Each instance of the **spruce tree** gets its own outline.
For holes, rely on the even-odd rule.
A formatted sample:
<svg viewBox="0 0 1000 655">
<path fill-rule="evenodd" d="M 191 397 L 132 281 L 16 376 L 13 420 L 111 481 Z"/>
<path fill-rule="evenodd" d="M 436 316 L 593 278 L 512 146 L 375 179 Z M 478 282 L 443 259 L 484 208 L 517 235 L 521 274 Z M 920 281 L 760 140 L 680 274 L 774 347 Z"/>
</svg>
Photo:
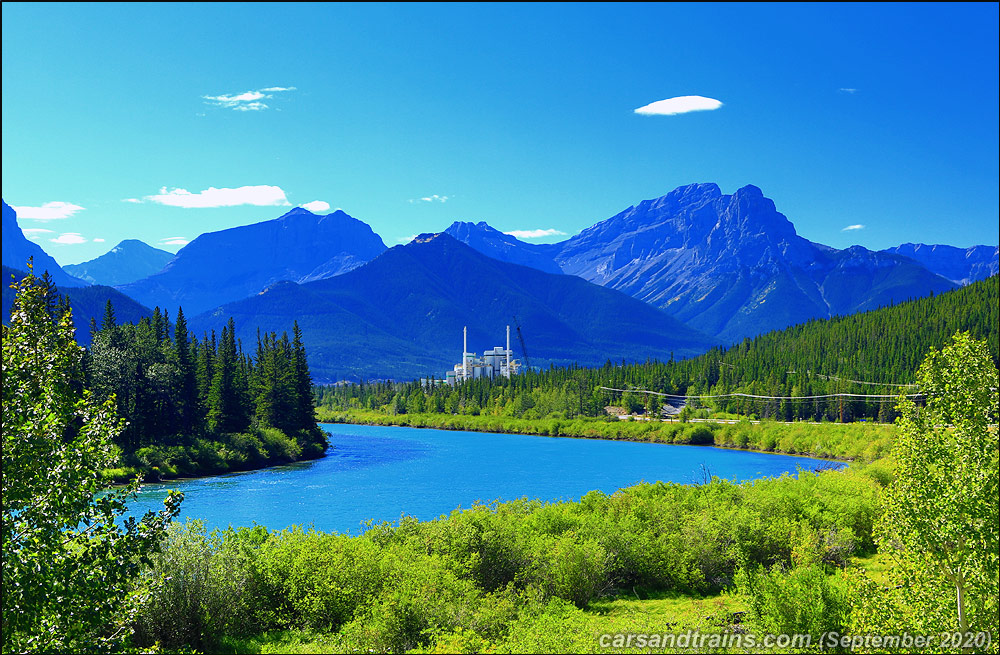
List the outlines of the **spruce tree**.
<svg viewBox="0 0 1000 655">
<path fill-rule="evenodd" d="M 314 430 L 316 426 L 315 417 L 311 375 L 309 371 L 306 353 L 302 338 L 301 330 L 295 320 L 293 324 L 293 359 L 295 400 L 294 419 L 293 424 L 295 430 Z"/>
<path fill-rule="evenodd" d="M 174 349 L 179 375 L 179 388 L 176 393 L 177 407 L 179 417 L 178 426 L 183 433 L 187 435 L 196 430 L 199 417 L 198 404 L 198 392 L 196 370 L 196 363 L 192 355 L 186 320 L 181 308 L 179 306 L 174 334 Z"/>
<path fill-rule="evenodd" d="M 247 429 L 249 423 L 245 402 L 245 396 L 241 392 L 241 382 L 242 372 L 239 360 L 241 353 L 237 352 L 234 323 L 231 317 L 222 333 L 210 389 L 208 396 L 208 422 L 210 430 L 216 433 L 227 433 L 238 432 Z"/>
</svg>

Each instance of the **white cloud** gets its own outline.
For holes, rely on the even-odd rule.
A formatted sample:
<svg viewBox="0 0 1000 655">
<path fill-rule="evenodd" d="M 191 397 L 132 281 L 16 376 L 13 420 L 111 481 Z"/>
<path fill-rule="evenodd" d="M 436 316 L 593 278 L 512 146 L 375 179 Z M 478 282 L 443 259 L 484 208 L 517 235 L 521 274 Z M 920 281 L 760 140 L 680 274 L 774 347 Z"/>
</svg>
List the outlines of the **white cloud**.
<svg viewBox="0 0 1000 655">
<path fill-rule="evenodd" d="M 445 203 L 451 197 L 449 196 L 434 194 L 432 195 L 423 197 L 416 199 L 410 199 L 408 202 L 412 204 L 414 203 L 423 202 L 429 203 L 436 202 Z"/>
<path fill-rule="evenodd" d="M 842 232 L 860 230 L 864 229 L 866 226 L 862 224 L 856 224 L 852 225 L 849 225 L 841 229 Z"/>
<path fill-rule="evenodd" d="M 58 237 L 49 239 L 50 242 L 62 245 L 73 245 L 86 243 L 87 239 L 83 237 L 78 233 L 63 233 Z"/>
<path fill-rule="evenodd" d="M 301 207 L 311 212 L 316 213 L 330 209 L 330 204 L 324 201 L 317 200 L 315 201 L 309 202 L 301 205 Z"/>
<path fill-rule="evenodd" d="M 142 200 L 135 198 L 125 198 L 127 199 L 122 199 L 122 202 L 135 203 L 140 203 L 143 201 Z"/>
<path fill-rule="evenodd" d="M 531 239 L 559 235 L 564 235 L 567 233 L 554 229 L 548 229 L 518 230 L 509 231 L 504 233 L 519 239 Z"/>
<path fill-rule="evenodd" d="M 414 234 L 409 236 L 398 238 L 397 241 L 398 243 L 405 244 L 410 242 L 415 239 L 418 235 Z"/>
<path fill-rule="evenodd" d="M 674 115 L 697 111 L 716 110 L 724 104 L 720 101 L 715 99 L 699 96 L 681 96 L 654 102 L 634 110 L 634 113 L 645 115 Z"/>
<path fill-rule="evenodd" d="M 72 216 L 85 208 L 71 203 L 59 201 L 43 203 L 40 207 L 22 206 L 12 206 L 16 213 L 18 218 L 24 219 L 41 220 L 47 220 L 64 219 Z"/>
<path fill-rule="evenodd" d="M 843 88 L 843 87 L 838 89 L 839 92 L 851 94 L 855 94 L 858 90 L 855 88 Z"/>
<path fill-rule="evenodd" d="M 92 241 L 96 243 L 104 243 L 105 241 L 105 239 L 101 238 L 94 238 Z"/>
<path fill-rule="evenodd" d="M 178 245 L 182 246 L 186 245 L 191 242 L 183 237 L 168 237 L 160 239 L 159 245 L 163 245 L 167 246 Z"/>
<path fill-rule="evenodd" d="M 283 190 L 279 186 L 259 185 L 234 188 L 218 188 L 212 187 L 197 193 L 193 193 L 186 190 L 177 188 L 169 190 L 163 186 L 159 193 L 144 197 L 147 201 L 159 204 L 178 207 L 193 208 L 226 207 L 243 205 L 264 206 L 286 206 L 290 205 Z"/>
<path fill-rule="evenodd" d="M 275 93 L 294 91 L 296 87 L 268 87 L 257 90 L 247 91 L 235 94 L 208 95 L 202 96 L 206 103 L 214 106 L 231 109 L 238 111 L 261 111 L 266 109 L 270 106 L 260 100 L 273 98 Z"/>
<path fill-rule="evenodd" d="M 233 106 L 232 108 L 237 111 L 260 111 L 268 108 L 268 105 L 260 102 L 251 102 L 246 104 L 238 105 Z"/>
</svg>

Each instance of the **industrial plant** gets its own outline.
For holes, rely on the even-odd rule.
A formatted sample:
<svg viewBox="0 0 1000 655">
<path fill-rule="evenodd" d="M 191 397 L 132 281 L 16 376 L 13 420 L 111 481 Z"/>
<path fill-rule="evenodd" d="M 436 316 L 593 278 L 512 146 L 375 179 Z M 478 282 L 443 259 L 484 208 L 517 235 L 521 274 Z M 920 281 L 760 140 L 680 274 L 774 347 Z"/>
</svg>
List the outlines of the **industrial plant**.
<svg viewBox="0 0 1000 655">
<path fill-rule="evenodd" d="M 463 381 L 481 378 L 488 378 L 492 379 L 502 377 L 507 378 L 518 373 L 521 367 L 519 360 L 512 359 L 512 352 L 510 348 L 510 325 L 506 330 L 506 348 L 498 346 L 484 352 L 482 357 L 476 357 L 475 353 L 468 351 L 467 340 L 467 327 L 463 328 L 463 354 L 461 363 L 455 364 L 453 370 L 446 373 L 446 381 L 450 386 Z"/>
</svg>

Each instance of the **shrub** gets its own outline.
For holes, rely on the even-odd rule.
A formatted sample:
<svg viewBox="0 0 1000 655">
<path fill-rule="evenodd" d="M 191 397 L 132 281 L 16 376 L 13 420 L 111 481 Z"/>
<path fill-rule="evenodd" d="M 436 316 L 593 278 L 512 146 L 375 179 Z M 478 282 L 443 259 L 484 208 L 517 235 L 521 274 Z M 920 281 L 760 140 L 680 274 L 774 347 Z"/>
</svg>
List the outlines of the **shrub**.
<svg viewBox="0 0 1000 655">
<path fill-rule="evenodd" d="M 256 619 L 258 593 L 249 564 L 257 546 L 268 538 L 267 530 L 260 527 L 207 533 L 203 522 L 197 520 L 170 526 L 162 553 L 154 557 L 152 567 L 146 573 L 154 588 L 133 620 L 137 642 L 142 646 L 158 643 L 171 648 L 185 645 L 200 648 L 210 645 L 213 638 L 224 634 L 239 635 L 252 633 L 263 627 Z"/>
<path fill-rule="evenodd" d="M 740 593 L 744 596 L 747 608 L 746 623 L 755 633 L 784 634 L 809 634 L 817 641 L 823 633 L 830 631 L 844 633 L 850 613 L 850 599 L 846 590 L 828 577 L 820 566 L 812 565 L 787 571 L 781 566 L 775 566 L 768 570 L 761 566 L 743 569 L 737 574 L 735 582 Z"/>
</svg>

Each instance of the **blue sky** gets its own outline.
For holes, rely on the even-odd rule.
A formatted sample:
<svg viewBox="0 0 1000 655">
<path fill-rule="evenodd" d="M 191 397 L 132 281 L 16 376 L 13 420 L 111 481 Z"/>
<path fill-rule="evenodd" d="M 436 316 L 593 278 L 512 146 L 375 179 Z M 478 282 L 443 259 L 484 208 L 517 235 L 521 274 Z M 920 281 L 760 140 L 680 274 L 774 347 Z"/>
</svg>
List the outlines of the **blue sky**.
<svg viewBox="0 0 1000 655">
<path fill-rule="evenodd" d="M 94 258 L 127 237 L 174 251 L 202 232 L 274 218 L 296 205 L 339 208 L 370 224 L 391 247 L 417 232 L 442 230 L 455 220 L 486 221 L 502 231 L 575 233 L 632 205 L 692 182 L 717 182 L 727 194 L 749 183 L 760 187 L 806 238 L 840 248 L 857 243 L 876 250 L 908 241 L 966 246 L 1000 241 L 998 234 L 998 4 L 616 5 L 60 4 L 2 3 L 2 194 L 19 212 L 19 224 L 63 265 Z M 684 113 L 645 115 L 635 109 L 686 95 L 703 98 L 680 106 L 718 106 Z"/>
</svg>

